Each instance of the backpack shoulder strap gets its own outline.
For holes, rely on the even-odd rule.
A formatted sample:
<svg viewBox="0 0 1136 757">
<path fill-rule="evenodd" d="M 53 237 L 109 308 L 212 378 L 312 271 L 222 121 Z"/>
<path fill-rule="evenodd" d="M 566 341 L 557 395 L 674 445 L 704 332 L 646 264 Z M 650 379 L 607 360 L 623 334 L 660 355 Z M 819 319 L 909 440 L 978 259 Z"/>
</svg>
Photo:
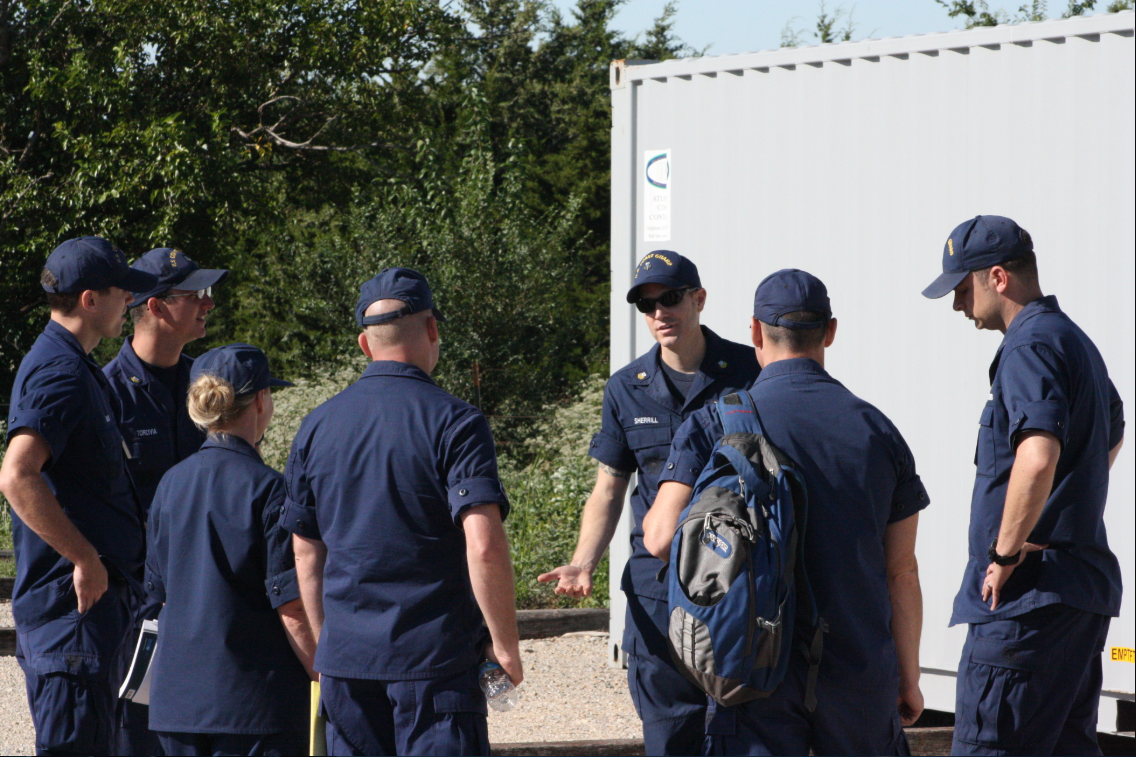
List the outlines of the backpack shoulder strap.
<svg viewBox="0 0 1136 757">
<path fill-rule="evenodd" d="M 724 434 L 747 433 L 765 435 L 752 397 L 747 390 L 736 393 L 723 396 L 716 402 L 716 408 L 723 426 Z"/>
</svg>

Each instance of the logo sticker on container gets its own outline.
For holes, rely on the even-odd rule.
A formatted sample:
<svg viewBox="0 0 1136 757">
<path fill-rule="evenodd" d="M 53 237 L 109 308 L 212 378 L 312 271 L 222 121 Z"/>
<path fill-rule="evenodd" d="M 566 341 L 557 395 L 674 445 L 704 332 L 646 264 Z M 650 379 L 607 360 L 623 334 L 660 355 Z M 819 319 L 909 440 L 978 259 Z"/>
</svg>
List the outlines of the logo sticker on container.
<svg viewBox="0 0 1136 757">
<path fill-rule="evenodd" d="M 671 241 L 671 150 L 665 150 L 649 150 L 644 153 L 645 176 L 646 184 L 644 198 L 644 242 L 656 242 Z"/>
</svg>

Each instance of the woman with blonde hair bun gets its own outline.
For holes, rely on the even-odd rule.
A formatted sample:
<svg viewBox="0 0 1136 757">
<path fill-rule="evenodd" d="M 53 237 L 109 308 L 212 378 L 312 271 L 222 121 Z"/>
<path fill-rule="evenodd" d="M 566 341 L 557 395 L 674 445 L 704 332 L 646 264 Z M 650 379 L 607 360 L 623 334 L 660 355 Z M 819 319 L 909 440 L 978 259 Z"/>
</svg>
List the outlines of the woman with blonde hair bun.
<svg viewBox="0 0 1136 757">
<path fill-rule="evenodd" d="M 188 399 L 189 417 L 209 435 L 201 450 L 169 470 L 158 485 L 148 521 L 147 589 L 152 600 L 165 603 L 160 616 L 159 642 L 151 670 L 150 723 L 167 755 L 241 755 L 306 754 L 311 667 L 316 644 L 298 592 L 291 538 L 278 522 L 286 500 L 283 476 L 262 462 L 258 449 L 273 413 L 271 388 L 292 385 L 271 376 L 265 353 L 248 344 L 234 344 L 209 351 L 193 363 Z"/>
</svg>

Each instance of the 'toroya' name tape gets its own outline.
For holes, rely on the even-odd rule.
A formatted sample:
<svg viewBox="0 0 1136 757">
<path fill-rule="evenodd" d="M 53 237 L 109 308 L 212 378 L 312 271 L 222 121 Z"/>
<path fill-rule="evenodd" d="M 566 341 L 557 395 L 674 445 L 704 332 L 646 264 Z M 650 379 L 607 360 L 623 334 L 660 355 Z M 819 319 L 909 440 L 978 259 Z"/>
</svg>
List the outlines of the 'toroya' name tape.
<svg viewBox="0 0 1136 757">
<path fill-rule="evenodd" d="M 1136 663 L 1136 649 L 1120 647 L 1111 647 L 1110 659 L 1114 662 L 1119 662 Z"/>
</svg>

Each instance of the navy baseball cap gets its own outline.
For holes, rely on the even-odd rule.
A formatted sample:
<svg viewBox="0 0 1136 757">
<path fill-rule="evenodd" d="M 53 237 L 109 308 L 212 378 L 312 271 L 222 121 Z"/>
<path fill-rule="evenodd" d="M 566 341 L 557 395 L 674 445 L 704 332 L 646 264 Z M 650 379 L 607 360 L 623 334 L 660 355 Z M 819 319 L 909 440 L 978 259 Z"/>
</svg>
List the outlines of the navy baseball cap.
<svg viewBox="0 0 1136 757">
<path fill-rule="evenodd" d="M 196 381 L 202 375 L 213 375 L 228 381 L 234 388 L 238 397 L 250 395 L 268 387 L 290 387 L 294 385 L 290 382 L 272 377 L 270 373 L 268 358 L 260 349 L 246 343 L 235 343 L 210 350 L 193 361 L 190 374 L 191 383 Z"/>
<path fill-rule="evenodd" d="M 930 299 L 941 298 L 955 289 L 970 272 L 1001 264 L 1022 256 L 1033 250 L 1033 244 L 1030 235 L 1009 218 L 990 215 L 980 215 L 957 226 L 951 233 L 944 247 L 942 262 L 943 271 L 921 294 Z"/>
<path fill-rule="evenodd" d="M 445 317 L 434 305 L 430 288 L 426 278 L 420 273 L 412 269 L 395 267 L 384 269 L 373 278 L 362 285 L 355 311 L 357 323 L 360 328 L 383 323 L 430 309 L 438 321 L 446 321 Z M 406 306 L 398 310 L 371 316 L 365 316 L 366 310 L 375 302 L 384 299 L 396 299 L 405 302 Z"/>
<path fill-rule="evenodd" d="M 694 263 L 675 252 L 667 250 L 655 250 L 644 256 L 637 266 L 632 286 L 626 296 L 627 303 L 635 303 L 639 298 L 638 291 L 640 286 L 650 283 L 657 283 L 676 289 L 687 287 L 701 287 L 698 271 Z"/>
<path fill-rule="evenodd" d="M 101 290 L 114 286 L 133 292 L 153 286 L 156 279 L 152 274 L 133 269 L 128 265 L 125 255 L 109 241 L 97 236 L 88 236 L 65 241 L 50 254 L 44 267 L 53 274 L 58 283 L 53 287 L 41 284 L 45 291 L 53 294 L 76 293 L 88 290 Z"/>
<path fill-rule="evenodd" d="M 200 290 L 219 284 L 228 277 L 229 271 L 225 269 L 203 269 L 180 250 L 169 248 L 156 248 L 144 254 L 133 266 L 134 270 L 141 271 L 154 275 L 157 279 L 157 283 L 143 290 L 133 291 L 134 299 L 130 306 L 132 308 L 144 304 L 152 297 L 160 296 L 170 289 L 180 289 L 190 291 Z"/>
<path fill-rule="evenodd" d="M 798 269 L 783 269 L 766 277 L 757 287 L 754 302 L 754 318 L 768 325 L 793 329 L 812 329 L 824 327 L 832 315 L 829 297 L 825 285 L 817 277 Z M 817 322 L 802 322 L 785 319 L 781 316 L 801 311 L 813 312 L 822 315 L 825 320 Z"/>
</svg>

